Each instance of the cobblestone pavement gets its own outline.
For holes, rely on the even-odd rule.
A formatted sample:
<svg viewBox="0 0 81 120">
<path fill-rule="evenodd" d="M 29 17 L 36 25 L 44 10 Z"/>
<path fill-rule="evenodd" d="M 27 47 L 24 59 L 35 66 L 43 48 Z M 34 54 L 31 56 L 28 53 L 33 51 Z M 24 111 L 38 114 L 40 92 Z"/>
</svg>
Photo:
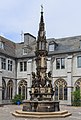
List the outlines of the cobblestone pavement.
<svg viewBox="0 0 81 120">
<path fill-rule="evenodd" d="M 10 114 L 16 110 L 22 109 L 22 105 L 18 106 L 19 105 L 5 105 L 2 107 L 0 107 L 0 120 L 33 120 L 31 119 L 36 120 L 40 120 L 36 118 L 17 118 L 11 115 L 13 114 Z M 43 118 L 42 120 L 60 120 L 58 119 L 63 120 L 81 120 L 81 107 L 77 107 L 67 106 L 62 106 L 64 105 L 60 106 L 61 110 L 68 110 L 71 114 L 72 112 L 72 115 L 68 117 L 64 118 L 45 118 L 47 119 Z"/>
</svg>

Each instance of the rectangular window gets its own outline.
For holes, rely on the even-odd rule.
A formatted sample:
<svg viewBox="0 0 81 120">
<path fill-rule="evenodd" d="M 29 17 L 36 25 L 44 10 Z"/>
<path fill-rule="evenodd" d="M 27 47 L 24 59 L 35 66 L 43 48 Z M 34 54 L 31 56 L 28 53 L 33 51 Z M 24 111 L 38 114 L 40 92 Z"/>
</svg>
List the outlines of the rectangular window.
<svg viewBox="0 0 81 120">
<path fill-rule="evenodd" d="M 27 61 L 23 61 L 25 62 L 20 62 L 20 71 L 27 71 Z"/>
<path fill-rule="evenodd" d="M 28 62 L 24 61 L 24 71 L 27 71 L 27 63 Z"/>
<path fill-rule="evenodd" d="M 1 40 L 0 42 L 0 48 L 3 49 L 4 49 L 4 44 Z"/>
<path fill-rule="evenodd" d="M 60 58 L 57 58 L 56 61 L 56 69 L 60 69 Z"/>
<path fill-rule="evenodd" d="M 24 55 L 28 53 L 28 50 L 26 46 L 23 50 L 23 53 Z"/>
<path fill-rule="evenodd" d="M 55 45 L 54 44 L 50 44 L 49 47 L 49 51 L 54 51 L 55 47 Z"/>
<path fill-rule="evenodd" d="M 67 88 L 65 86 L 64 91 L 64 100 L 67 100 Z"/>
<path fill-rule="evenodd" d="M 61 58 L 61 69 L 64 69 L 65 67 L 65 58 Z"/>
<path fill-rule="evenodd" d="M 20 62 L 20 71 L 23 71 L 23 62 Z"/>
<path fill-rule="evenodd" d="M 65 58 L 56 58 L 56 69 L 65 69 Z"/>
<path fill-rule="evenodd" d="M 77 67 L 80 68 L 81 68 L 81 56 L 78 56 L 77 59 Z"/>
<path fill-rule="evenodd" d="M 5 58 L 1 58 L 1 69 L 4 69 L 5 71 L 6 67 L 6 59 Z"/>
<path fill-rule="evenodd" d="M 8 70 L 11 71 L 12 71 L 12 60 L 8 60 Z"/>
<path fill-rule="evenodd" d="M 80 50 L 81 48 L 81 39 L 79 42 Z"/>
</svg>

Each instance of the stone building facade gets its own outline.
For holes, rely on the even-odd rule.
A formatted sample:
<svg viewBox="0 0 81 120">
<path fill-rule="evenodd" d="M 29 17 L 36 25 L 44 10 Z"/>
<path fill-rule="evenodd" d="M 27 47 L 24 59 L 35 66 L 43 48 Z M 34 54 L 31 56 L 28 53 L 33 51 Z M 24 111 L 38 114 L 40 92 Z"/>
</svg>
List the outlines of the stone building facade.
<svg viewBox="0 0 81 120">
<path fill-rule="evenodd" d="M 36 72 L 35 49 L 36 51 L 36 37 L 35 37 L 29 33 L 25 33 L 24 36 L 24 42 L 19 43 L 15 43 L 1 36 L 0 37 L 0 104 L 3 103 L 7 103 L 11 101 L 13 99 L 14 95 L 19 94 L 24 95 L 24 99 L 28 99 L 29 101 L 30 97 L 29 92 L 31 88 L 32 78 L 31 74 L 32 72 Z M 50 70 L 52 73 L 52 83 L 55 91 L 54 96 L 54 100 L 59 100 L 60 102 L 60 104 L 64 104 L 71 105 L 72 100 L 72 96 L 71 92 L 75 90 L 76 89 L 80 89 L 81 92 L 81 36 L 74 36 L 72 37 L 63 38 L 57 39 L 53 38 L 47 39 L 48 58 L 47 59 L 47 74 Z"/>
</svg>

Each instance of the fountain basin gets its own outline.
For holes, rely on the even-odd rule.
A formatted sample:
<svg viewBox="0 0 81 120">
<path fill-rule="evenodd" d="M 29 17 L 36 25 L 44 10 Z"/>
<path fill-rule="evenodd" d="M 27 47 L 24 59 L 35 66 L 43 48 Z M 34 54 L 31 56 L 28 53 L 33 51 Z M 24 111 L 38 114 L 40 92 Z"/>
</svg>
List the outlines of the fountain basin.
<svg viewBox="0 0 81 120">
<path fill-rule="evenodd" d="M 27 111 L 30 112 L 28 111 L 35 112 L 51 112 L 60 111 L 59 105 L 59 101 L 32 101 L 24 100 L 23 103 L 23 109 L 21 110 L 26 111 Z"/>
</svg>

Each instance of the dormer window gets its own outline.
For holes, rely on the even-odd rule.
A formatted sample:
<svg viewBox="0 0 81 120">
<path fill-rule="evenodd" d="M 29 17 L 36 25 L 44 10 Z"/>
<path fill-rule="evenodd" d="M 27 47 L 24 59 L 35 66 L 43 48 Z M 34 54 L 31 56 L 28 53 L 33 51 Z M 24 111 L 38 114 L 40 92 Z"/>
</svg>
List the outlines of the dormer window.
<svg viewBox="0 0 81 120">
<path fill-rule="evenodd" d="M 49 44 L 49 51 L 54 51 L 55 49 L 55 45 L 53 44 Z"/>
<path fill-rule="evenodd" d="M 26 55 L 32 51 L 32 47 L 28 45 L 25 45 L 23 48 L 23 55 Z"/>
<path fill-rule="evenodd" d="M 23 47 L 23 55 L 26 55 L 28 52 L 28 50 L 26 46 L 24 49 Z"/>
<path fill-rule="evenodd" d="M 55 42 L 53 41 L 52 40 L 49 44 L 49 51 L 54 51 L 55 49 Z"/>
<path fill-rule="evenodd" d="M 0 42 L 0 48 L 3 49 L 4 49 L 4 44 L 1 40 Z"/>
<path fill-rule="evenodd" d="M 59 45 L 55 42 L 55 41 L 51 41 L 49 44 L 49 49 L 48 47 L 49 51 L 53 51 L 57 48 L 55 47 Z"/>
</svg>

